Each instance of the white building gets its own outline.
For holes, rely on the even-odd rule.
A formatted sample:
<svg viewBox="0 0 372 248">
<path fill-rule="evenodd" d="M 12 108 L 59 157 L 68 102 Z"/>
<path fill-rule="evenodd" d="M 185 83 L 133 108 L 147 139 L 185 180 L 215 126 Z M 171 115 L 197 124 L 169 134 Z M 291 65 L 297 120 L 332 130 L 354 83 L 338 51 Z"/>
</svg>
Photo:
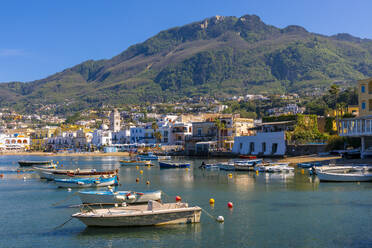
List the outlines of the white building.
<svg viewBox="0 0 372 248">
<path fill-rule="evenodd" d="M 286 151 L 285 133 L 283 130 L 278 132 L 259 132 L 253 136 L 243 136 L 235 137 L 233 149 L 233 153 L 242 154 L 246 154 L 268 156 L 281 156 L 285 155 Z"/>
<path fill-rule="evenodd" d="M 94 131 L 92 139 L 91 144 L 96 147 L 99 148 L 103 146 L 108 146 L 112 145 L 112 131 L 108 130 L 99 129 Z"/>
<path fill-rule="evenodd" d="M 114 111 L 111 111 L 110 116 L 110 130 L 115 132 L 119 132 L 120 130 L 120 126 L 121 122 L 120 118 L 120 114 L 116 108 Z"/>
</svg>

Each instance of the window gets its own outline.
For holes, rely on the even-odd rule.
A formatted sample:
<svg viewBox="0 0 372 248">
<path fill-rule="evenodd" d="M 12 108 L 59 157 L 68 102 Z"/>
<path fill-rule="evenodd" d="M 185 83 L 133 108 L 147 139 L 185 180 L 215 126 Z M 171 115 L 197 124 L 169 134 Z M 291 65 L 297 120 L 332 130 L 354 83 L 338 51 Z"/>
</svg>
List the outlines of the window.
<svg viewBox="0 0 372 248">
<path fill-rule="evenodd" d="M 197 131 L 197 136 L 201 136 L 202 134 L 202 128 L 198 128 Z"/>
<path fill-rule="evenodd" d="M 365 93 L 365 86 L 363 84 L 361 87 L 361 92 L 364 93 Z"/>
<path fill-rule="evenodd" d="M 253 153 L 255 148 L 255 143 L 254 142 L 250 142 L 250 153 Z"/>
<path fill-rule="evenodd" d="M 238 144 L 240 145 L 240 149 L 241 151 L 243 147 L 243 143 Z"/>
<path fill-rule="evenodd" d="M 262 144 L 262 152 L 266 152 L 266 144 L 264 141 Z"/>
<path fill-rule="evenodd" d="M 362 102 L 362 109 L 364 110 L 366 107 L 366 103 L 364 102 Z"/>
<path fill-rule="evenodd" d="M 272 154 L 275 154 L 277 152 L 278 144 L 277 143 L 273 143 L 272 146 Z"/>
</svg>

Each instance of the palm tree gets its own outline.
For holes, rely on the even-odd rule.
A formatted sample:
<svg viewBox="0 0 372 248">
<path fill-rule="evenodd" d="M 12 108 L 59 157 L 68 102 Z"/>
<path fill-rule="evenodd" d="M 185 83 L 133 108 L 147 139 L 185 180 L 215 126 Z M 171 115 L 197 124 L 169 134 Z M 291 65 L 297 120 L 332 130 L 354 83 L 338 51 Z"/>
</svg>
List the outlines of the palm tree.
<svg viewBox="0 0 372 248">
<path fill-rule="evenodd" d="M 220 140 L 221 136 L 221 132 L 226 129 L 226 127 L 225 123 L 220 121 L 220 119 L 215 119 L 215 125 L 217 129 L 217 135 L 218 145 L 219 149 L 221 147 L 221 143 L 222 141 Z"/>
</svg>

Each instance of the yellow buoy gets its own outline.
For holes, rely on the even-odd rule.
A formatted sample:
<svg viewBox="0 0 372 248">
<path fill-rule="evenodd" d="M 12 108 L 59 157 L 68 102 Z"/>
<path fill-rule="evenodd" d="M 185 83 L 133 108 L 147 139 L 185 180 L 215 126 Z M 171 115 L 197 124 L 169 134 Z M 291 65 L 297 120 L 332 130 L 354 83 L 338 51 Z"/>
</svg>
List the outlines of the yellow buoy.
<svg viewBox="0 0 372 248">
<path fill-rule="evenodd" d="M 215 203 L 215 200 L 212 198 L 210 198 L 209 202 L 211 205 Z"/>
<path fill-rule="evenodd" d="M 143 174 L 143 170 L 140 170 L 140 174 Z"/>
<path fill-rule="evenodd" d="M 231 172 L 230 174 L 227 175 L 231 178 L 232 176 Z"/>
<path fill-rule="evenodd" d="M 257 176 L 259 173 L 259 171 L 258 170 L 255 171 L 256 173 Z"/>
<path fill-rule="evenodd" d="M 136 166 L 137 171 L 139 168 L 139 166 Z"/>
<path fill-rule="evenodd" d="M 187 171 L 190 169 L 186 168 L 186 172 Z"/>
<path fill-rule="evenodd" d="M 301 174 L 304 174 L 305 170 L 304 172 L 304 169 L 301 169 Z"/>
</svg>

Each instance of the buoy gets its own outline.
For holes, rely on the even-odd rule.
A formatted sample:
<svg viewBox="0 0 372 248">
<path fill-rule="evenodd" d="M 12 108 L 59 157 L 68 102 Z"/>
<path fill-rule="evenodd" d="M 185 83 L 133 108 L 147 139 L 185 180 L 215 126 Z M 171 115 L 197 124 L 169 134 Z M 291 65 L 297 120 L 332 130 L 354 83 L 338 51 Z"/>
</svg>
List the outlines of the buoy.
<svg viewBox="0 0 372 248">
<path fill-rule="evenodd" d="M 222 222 L 220 223 L 224 222 L 224 217 L 222 216 L 218 216 L 216 220 L 219 222 Z"/>
<path fill-rule="evenodd" d="M 118 206 L 118 204 L 116 202 L 114 206 L 117 208 Z"/>
<path fill-rule="evenodd" d="M 63 167 L 62 163 L 60 166 Z"/>
<path fill-rule="evenodd" d="M 228 177 L 232 178 L 232 174 L 231 173 L 227 175 L 230 176 Z"/>
<path fill-rule="evenodd" d="M 258 169 L 257 171 L 256 169 L 256 175 L 260 174 L 259 173 Z"/>
<path fill-rule="evenodd" d="M 228 202 L 227 206 L 229 207 L 227 208 L 233 208 L 233 203 L 232 202 Z"/>
<path fill-rule="evenodd" d="M 139 178 L 136 178 L 136 182 L 139 182 Z"/>
<path fill-rule="evenodd" d="M 72 189 L 70 188 L 68 188 L 68 190 L 70 193 Z"/>
<path fill-rule="evenodd" d="M 0 174 L 0 178 L 3 178 L 4 176 L 4 174 Z"/>
<path fill-rule="evenodd" d="M 139 166 L 136 166 L 137 171 L 139 168 Z"/>
<path fill-rule="evenodd" d="M 178 202 L 182 200 L 180 196 L 176 196 L 176 202 Z"/>
<path fill-rule="evenodd" d="M 146 184 L 149 185 L 150 183 L 150 181 L 146 181 Z"/>
<path fill-rule="evenodd" d="M 17 170 L 17 173 L 20 173 L 20 170 Z"/>
<path fill-rule="evenodd" d="M 304 169 L 301 169 L 301 174 L 304 174 L 305 170 L 304 172 Z"/>
<path fill-rule="evenodd" d="M 211 205 L 215 203 L 215 201 L 212 197 L 209 201 L 209 202 Z"/>
<path fill-rule="evenodd" d="M 140 174 L 143 174 L 143 170 L 140 170 Z"/>
<path fill-rule="evenodd" d="M 26 177 L 23 177 L 23 180 L 26 180 Z"/>
<path fill-rule="evenodd" d="M 190 169 L 188 168 L 184 169 L 187 171 Z"/>
</svg>

